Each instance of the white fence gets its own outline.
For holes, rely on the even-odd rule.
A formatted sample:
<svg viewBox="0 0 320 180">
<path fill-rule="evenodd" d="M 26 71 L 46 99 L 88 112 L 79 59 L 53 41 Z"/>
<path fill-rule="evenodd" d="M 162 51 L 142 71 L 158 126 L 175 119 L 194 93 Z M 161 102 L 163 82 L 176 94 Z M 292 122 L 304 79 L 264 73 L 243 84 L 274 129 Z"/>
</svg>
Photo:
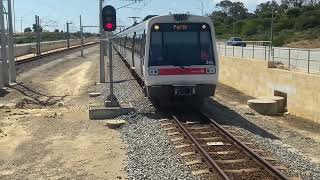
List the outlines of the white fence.
<svg viewBox="0 0 320 180">
<path fill-rule="evenodd" d="M 230 46 L 223 42 L 218 42 L 217 45 L 219 55 L 226 56 L 239 57 L 245 59 L 252 59 L 270 61 L 275 62 L 278 68 L 290 70 L 301 70 L 305 71 L 309 73 L 320 73 L 320 49 L 305 49 L 293 48 L 275 47 L 258 45 L 255 43 L 247 43 L 247 47 L 234 46 Z"/>
</svg>

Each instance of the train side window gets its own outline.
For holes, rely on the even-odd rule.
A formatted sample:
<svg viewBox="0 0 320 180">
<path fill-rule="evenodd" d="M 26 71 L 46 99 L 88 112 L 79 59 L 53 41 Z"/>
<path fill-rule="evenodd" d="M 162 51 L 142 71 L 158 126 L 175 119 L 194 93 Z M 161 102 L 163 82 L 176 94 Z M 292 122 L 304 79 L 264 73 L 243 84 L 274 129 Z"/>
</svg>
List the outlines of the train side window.
<svg viewBox="0 0 320 180">
<path fill-rule="evenodd" d="M 145 34 L 142 34 L 141 37 L 141 46 L 140 53 L 140 57 L 143 58 L 145 53 L 145 42 L 146 44 Z"/>
<path fill-rule="evenodd" d="M 150 49 L 150 53 L 149 66 L 153 66 L 157 64 L 158 64 L 164 60 L 162 51 L 163 43 L 162 36 L 162 32 L 152 32 L 151 34 Z"/>
<path fill-rule="evenodd" d="M 206 61 L 206 64 L 215 65 L 215 62 L 213 48 L 211 34 L 210 32 L 200 32 L 200 37 L 201 55 L 201 60 Z"/>
<path fill-rule="evenodd" d="M 127 35 L 125 35 L 124 42 L 124 48 L 128 47 L 127 46 Z"/>
<path fill-rule="evenodd" d="M 134 57 L 135 51 L 136 37 L 136 33 L 137 32 L 133 33 L 132 42 L 131 53 L 132 51 L 132 66 L 135 67 Z"/>
</svg>

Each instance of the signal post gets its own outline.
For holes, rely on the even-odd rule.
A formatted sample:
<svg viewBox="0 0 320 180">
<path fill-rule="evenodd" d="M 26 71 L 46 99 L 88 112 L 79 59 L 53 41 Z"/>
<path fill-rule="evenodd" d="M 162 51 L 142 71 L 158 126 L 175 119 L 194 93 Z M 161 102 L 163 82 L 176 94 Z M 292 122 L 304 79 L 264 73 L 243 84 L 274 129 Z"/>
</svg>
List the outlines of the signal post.
<svg viewBox="0 0 320 180">
<path fill-rule="evenodd" d="M 105 81 L 105 66 L 104 61 L 105 49 L 106 41 L 108 45 L 109 67 L 110 92 L 105 102 L 104 101 L 104 106 L 89 106 L 89 118 L 93 120 L 98 119 L 108 119 L 115 118 L 121 115 L 131 113 L 134 109 L 131 104 L 120 104 L 114 94 L 113 71 L 113 57 L 112 32 L 116 30 L 117 26 L 116 15 L 116 11 L 114 7 L 109 5 L 102 8 L 102 3 L 100 3 L 100 9 L 102 9 L 100 12 L 100 30 L 102 30 L 101 34 L 100 45 L 100 81 L 103 80 Z M 107 39 L 104 39 L 104 33 L 108 33 Z"/>
</svg>

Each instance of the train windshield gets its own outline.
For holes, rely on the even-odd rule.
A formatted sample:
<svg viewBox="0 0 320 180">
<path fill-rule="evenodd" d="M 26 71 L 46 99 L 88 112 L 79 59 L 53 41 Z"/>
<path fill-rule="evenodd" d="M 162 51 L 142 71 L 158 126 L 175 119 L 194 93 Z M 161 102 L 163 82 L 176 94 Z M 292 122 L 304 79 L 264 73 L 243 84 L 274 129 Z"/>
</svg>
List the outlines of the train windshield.
<svg viewBox="0 0 320 180">
<path fill-rule="evenodd" d="M 212 41 L 211 31 L 209 25 L 205 24 L 158 24 L 153 26 L 153 30 L 151 32 L 150 53 L 149 66 L 181 66 L 204 65 L 215 65 L 214 55 Z"/>
</svg>

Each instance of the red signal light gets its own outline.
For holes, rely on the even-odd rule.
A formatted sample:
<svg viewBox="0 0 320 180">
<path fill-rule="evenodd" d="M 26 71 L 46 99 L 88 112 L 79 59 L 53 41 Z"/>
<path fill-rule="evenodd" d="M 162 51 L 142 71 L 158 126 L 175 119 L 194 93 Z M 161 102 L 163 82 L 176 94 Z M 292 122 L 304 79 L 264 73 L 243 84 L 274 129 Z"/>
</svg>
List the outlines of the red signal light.
<svg viewBox="0 0 320 180">
<path fill-rule="evenodd" d="M 105 24 L 105 27 L 108 29 L 112 29 L 113 28 L 113 24 L 112 23 L 109 23 Z"/>
<path fill-rule="evenodd" d="M 103 8 L 101 14 L 102 12 L 102 25 L 104 30 L 110 32 L 114 31 L 114 29 L 115 31 L 117 26 L 116 19 L 116 11 L 114 7 L 109 5 Z"/>
</svg>

